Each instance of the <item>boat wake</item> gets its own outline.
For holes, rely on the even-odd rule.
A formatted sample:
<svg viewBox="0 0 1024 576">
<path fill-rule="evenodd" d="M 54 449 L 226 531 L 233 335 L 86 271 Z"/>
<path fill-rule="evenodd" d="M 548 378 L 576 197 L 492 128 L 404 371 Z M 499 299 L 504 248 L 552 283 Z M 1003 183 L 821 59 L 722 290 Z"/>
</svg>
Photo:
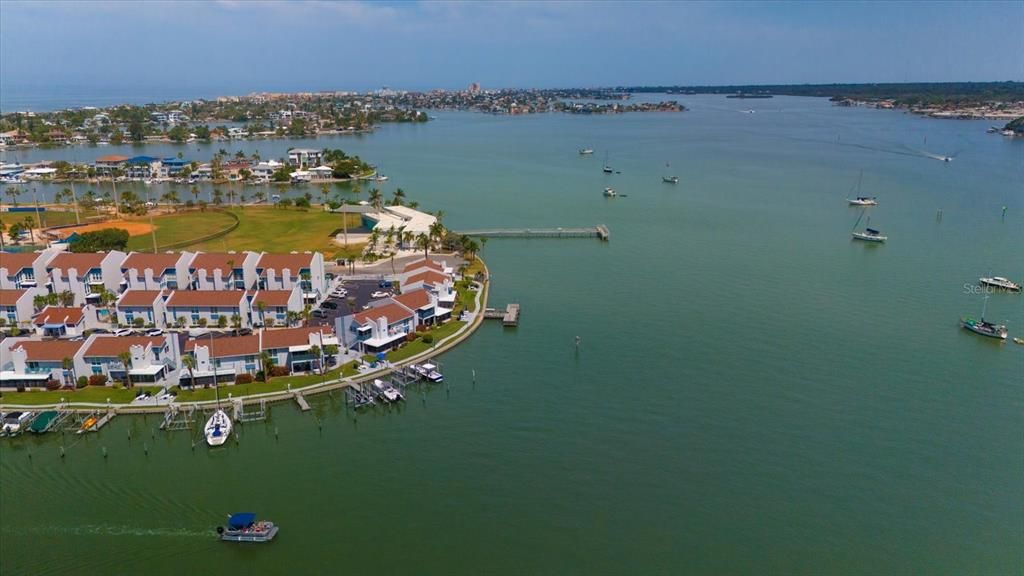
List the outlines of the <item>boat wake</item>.
<svg viewBox="0 0 1024 576">
<path fill-rule="evenodd" d="M 88 535 L 107 536 L 171 537 L 194 538 L 210 538 L 212 534 L 211 530 L 192 530 L 185 528 L 150 528 L 122 525 L 100 524 L 92 525 L 68 526 L 49 526 L 31 527 L 19 526 L 16 532 L 20 534 L 90 536 Z M 15 530 L 4 527 L 0 532 L 14 534 Z"/>
</svg>

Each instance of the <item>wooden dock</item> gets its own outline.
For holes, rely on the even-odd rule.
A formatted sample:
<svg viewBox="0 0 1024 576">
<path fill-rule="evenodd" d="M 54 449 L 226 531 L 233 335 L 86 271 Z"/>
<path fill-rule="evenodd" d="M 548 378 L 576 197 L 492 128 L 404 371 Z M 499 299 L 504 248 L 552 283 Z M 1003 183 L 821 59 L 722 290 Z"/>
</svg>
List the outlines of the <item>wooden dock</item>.
<svg viewBox="0 0 1024 576">
<path fill-rule="evenodd" d="M 517 303 L 512 303 L 507 305 L 504 310 L 492 308 L 488 308 L 484 310 L 483 315 L 485 319 L 498 319 L 502 320 L 503 326 L 510 327 L 514 327 L 518 325 L 520 314 L 520 305 Z"/>
<path fill-rule="evenodd" d="M 304 396 L 300 393 L 295 393 L 294 397 L 298 405 L 303 412 L 310 410 L 310 407 Z"/>
<path fill-rule="evenodd" d="M 506 229 L 487 229 L 459 231 L 459 235 L 495 238 L 596 238 L 607 242 L 610 238 L 610 232 L 607 226 L 601 225 L 592 227 L 572 228 Z"/>
</svg>

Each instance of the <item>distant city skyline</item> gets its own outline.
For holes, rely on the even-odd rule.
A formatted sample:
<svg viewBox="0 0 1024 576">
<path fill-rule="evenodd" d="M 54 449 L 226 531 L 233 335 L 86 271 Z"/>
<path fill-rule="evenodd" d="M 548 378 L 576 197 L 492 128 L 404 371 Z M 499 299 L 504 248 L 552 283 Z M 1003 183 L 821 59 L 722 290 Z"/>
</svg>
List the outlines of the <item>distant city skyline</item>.
<svg viewBox="0 0 1024 576">
<path fill-rule="evenodd" d="M 462 89 L 477 81 L 483 88 L 574 87 L 629 85 L 691 85 L 1024 80 L 1024 2 L 950 3 L 761 3 L 641 3 L 251 2 L 224 0 L 217 2 L 1 2 L 0 7 L 0 99 L 12 103 L 25 94 L 86 92 L 167 95 L 163 99 L 268 91 L 366 90 L 384 86 L 405 90 Z"/>
</svg>

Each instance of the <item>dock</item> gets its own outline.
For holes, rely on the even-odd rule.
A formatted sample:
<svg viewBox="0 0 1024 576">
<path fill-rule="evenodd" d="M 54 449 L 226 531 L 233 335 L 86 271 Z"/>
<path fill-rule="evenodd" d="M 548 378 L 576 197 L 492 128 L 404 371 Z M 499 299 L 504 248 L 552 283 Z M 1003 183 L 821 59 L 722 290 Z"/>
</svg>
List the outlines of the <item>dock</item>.
<svg viewBox="0 0 1024 576">
<path fill-rule="evenodd" d="M 310 407 L 304 396 L 300 393 L 295 393 L 294 397 L 298 405 L 303 412 L 310 410 Z"/>
<path fill-rule="evenodd" d="M 606 224 L 592 227 L 547 228 L 529 229 L 484 229 L 460 231 L 456 233 L 466 236 L 470 236 L 494 238 L 596 238 L 607 242 L 610 238 L 610 232 Z"/>
<path fill-rule="evenodd" d="M 503 326 L 510 327 L 514 327 L 518 326 L 520 314 L 520 304 L 516 303 L 512 303 L 507 305 L 504 310 L 493 308 L 488 308 L 484 310 L 483 315 L 485 319 L 498 319 L 502 320 Z"/>
<path fill-rule="evenodd" d="M 191 406 L 180 408 L 176 405 L 172 405 L 167 408 L 163 422 L 159 425 L 161 430 L 170 431 L 190 430 L 194 421 L 195 407 Z"/>
</svg>

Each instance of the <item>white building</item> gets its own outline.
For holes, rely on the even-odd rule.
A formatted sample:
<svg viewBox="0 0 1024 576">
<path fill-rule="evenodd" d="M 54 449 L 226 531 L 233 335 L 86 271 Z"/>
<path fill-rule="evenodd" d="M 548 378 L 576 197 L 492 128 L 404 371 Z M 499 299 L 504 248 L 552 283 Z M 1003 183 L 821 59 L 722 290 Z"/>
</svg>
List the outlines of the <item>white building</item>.
<svg viewBox="0 0 1024 576">
<path fill-rule="evenodd" d="M 323 155 L 323 151 L 316 149 L 293 148 L 288 151 L 289 162 L 297 168 L 306 168 L 312 166 L 318 166 L 322 163 Z"/>
</svg>

